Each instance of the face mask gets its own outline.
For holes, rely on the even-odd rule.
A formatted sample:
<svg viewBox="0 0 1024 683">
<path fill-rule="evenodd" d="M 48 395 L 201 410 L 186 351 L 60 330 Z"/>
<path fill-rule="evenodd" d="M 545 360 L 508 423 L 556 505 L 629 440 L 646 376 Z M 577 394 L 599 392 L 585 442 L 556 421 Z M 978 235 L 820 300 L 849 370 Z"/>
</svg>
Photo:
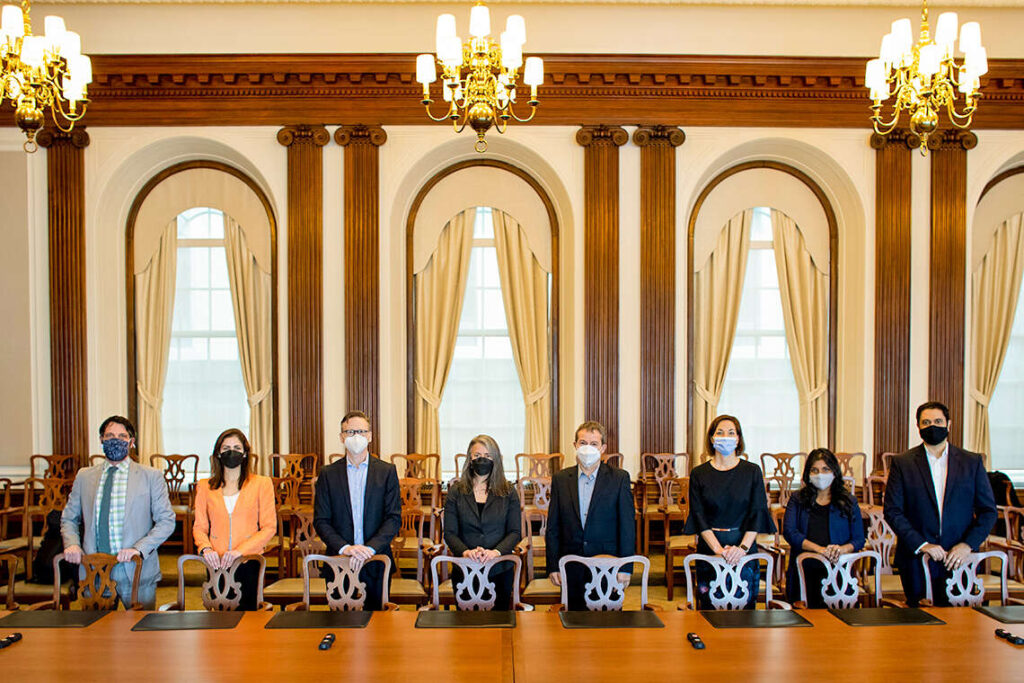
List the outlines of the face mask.
<svg viewBox="0 0 1024 683">
<path fill-rule="evenodd" d="M 344 444 L 348 452 L 354 454 L 359 454 L 365 451 L 369 442 L 365 436 L 361 435 L 352 435 L 345 439 Z"/>
<path fill-rule="evenodd" d="M 583 445 L 578 448 L 576 452 L 577 461 L 579 465 L 586 469 L 593 467 L 600 459 L 600 451 L 595 447 L 591 445 Z"/>
<path fill-rule="evenodd" d="M 812 474 L 808 477 L 811 484 L 819 490 L 826 490 L 832 485 L 834 478 L 834 474 L 830 472 L 819 474 Z"/>
<path fill-rule="evenodd" d="M 130 441 L 126 441 L 116 438 L 110 438 L 102 441 L 102 447 L 106 458 L 112 462 L 121 462 L 127 457 L 130 449 Z"/>
<path fill-rule="evenodd" d="M 926 444 L 934 446 L 939 444 L 946 440 L 948 436 L 948 428 L 943 426 L 932 425 L 922 428 L 919 432 L 922 439 Z"/>
<path fill-rule="evenodd" d="M 243 452 L 232 450 L 224 450 L 218 456 L 223 467 L 228 468 L 235 468 L 240 466 L 243 462 L 246 456 Z"/>
<path fill-rule="evenodd" d="M 736 450 L 738 443 L 738 437 L 713 437 L 712 444 L 715 451 L 719 454 L 726 456 L 732 455 Z"/>
<path fill-rule="evenodd" d="M 489 476 L 493 470 L 494 466 L 494 462 L 488 457 L 485 456 L 471 460 L 470 467 L 471 472 L 475 475 L 485 477 Z"/>
</svg>

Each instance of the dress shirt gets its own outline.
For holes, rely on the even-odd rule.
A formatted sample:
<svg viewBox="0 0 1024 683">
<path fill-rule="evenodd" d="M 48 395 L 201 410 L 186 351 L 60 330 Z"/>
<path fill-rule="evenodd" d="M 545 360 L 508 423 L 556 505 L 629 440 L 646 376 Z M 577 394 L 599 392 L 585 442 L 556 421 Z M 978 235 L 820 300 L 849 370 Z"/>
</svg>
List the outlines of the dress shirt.
<svg viewBox="0 0 1024 683">
<path fill-rule="evenodd" d="M 589 475 L 585 474 L 580 467 L 579 472 L 578 487 L 581 524 L 585 527 L 598 470 L 597 468 Z"/>
<path fill-rule="evenodd" d="M 109 538 L 111 552 L 115 554 L 122 549 L 122 534 L 125 512 L 128 476 L 130 464 L 130 459 L 126 458 L 118 463 L 114 463 L 108 460 L 104 462 L 104 467 L 96 493 L 94 525 L 99 527 L 102 497 L 106 476 L 113 476 L 109 514 Z"/>
<path fill-rule="evenodd" d="M 353 533 L 353 545 L 364 545 L 364 532 L 363 525 L 365 494 L 369 460 L 369 453 L 362 463 L 358 465 L 351 464 L 346 457 L 347 467 L 347 475 L 349 495 L 352 513 Z M 348 544 L 342 547 L 340 552 L 344 552 Z"/>
<path fill-rule="evenodd" d="M 947 441 L 942 453 L 937 457 L 933 456 L 929 450 L 925 447 L 925 456 L 930 470 L 935 493 L 940 525 L 939 529 L 941 535 L 942 514 L 943 510 L 944 496 L 948 471 L 948 456 L 949 446 Z M 921 544 L 915 552 L 919 553 L 927 542 Z"/>
</svg>

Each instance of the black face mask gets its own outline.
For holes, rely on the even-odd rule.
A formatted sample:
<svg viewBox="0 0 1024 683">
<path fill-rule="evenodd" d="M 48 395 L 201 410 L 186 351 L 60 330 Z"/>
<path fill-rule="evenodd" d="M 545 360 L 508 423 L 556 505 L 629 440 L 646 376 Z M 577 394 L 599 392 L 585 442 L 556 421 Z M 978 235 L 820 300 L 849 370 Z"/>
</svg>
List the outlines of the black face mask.
<svg viewBox="0 0 1024 683">
<path fill-rule="evenodd" d="M 494 463 L 489 457 L 480 457 L 471 461 L 470 466 L 471 472 L 475 475 L 485 477 L 490 475 L 493 470 Z"/>
<path fill-rule="evenodd" d="M 245 458 L 245 454 L 239 451 L 229 450 L 224 450 L 218 456 L 223 467 L 228 468 L 232 468 L 239 467 L 243 462 Z"/>
<path fill-rule="evenodd" d="M 931 425 L 918 430 L 922 439 L 926 444 L 934 446 L 939 444 L 946 440 L 948 436 L 948 428 L 944 426 Z"/>
</svg>

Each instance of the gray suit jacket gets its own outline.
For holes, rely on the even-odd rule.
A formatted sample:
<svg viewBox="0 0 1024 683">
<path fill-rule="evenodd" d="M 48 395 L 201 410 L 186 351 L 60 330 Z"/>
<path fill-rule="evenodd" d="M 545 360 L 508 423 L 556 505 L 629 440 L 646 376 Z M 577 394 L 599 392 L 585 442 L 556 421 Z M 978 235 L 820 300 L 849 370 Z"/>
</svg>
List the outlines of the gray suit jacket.
<svg viewBox="0 0 1024 683">
<path fill-rule="evenodd" d="M 161 579 L 157 548 L 173 533 L 175 526 L 175 515 L 170 504 L 167 487 L 162 473 L 157 469 L 130 462 L 128 473 L 125 514 L 122 532 L 122 548 L 133 547 L 139 550 L 143 558 L 142 581 L 146 582 Z M 64 547 L 78 544 L 87 554 L 96 552 L 95 501 L 102 474 L 106 462 L 82 469 L 77 474 L 61 519 L 61 530 Z"/>
</svg>

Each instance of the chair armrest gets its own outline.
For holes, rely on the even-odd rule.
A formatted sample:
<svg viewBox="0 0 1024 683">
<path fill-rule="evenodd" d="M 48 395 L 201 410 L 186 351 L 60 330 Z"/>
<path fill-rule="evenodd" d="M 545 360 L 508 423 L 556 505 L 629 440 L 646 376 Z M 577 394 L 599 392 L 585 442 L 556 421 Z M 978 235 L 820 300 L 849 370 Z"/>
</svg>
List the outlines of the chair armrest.
<svg viewBox="0 0 1024 683">
<path fill-rule="evenodd" d="M 398 611 L 399 607 L 396 603 L 386 602 L 382 607 L 382 611 L 389 612 Z"/>
<path fill-rule="evenodd" d="M 514 605 L 514 611 L 535 611 L 535 607 L 533 605 L 522 603 L 518 603 Z"/>
<path fill-rule="evenodd" d="M 296 603 L 292 603 L 285 606 L 284 611 L 290 612 L 297 611 L 305 611 L 305 604 L 302 602 L 298 602 Z"/>
<path fill-rule="evenodd" d="M 566 611 L 566 606 L 560 603 L 549 605 L 548 612 L 561 612 Z"/>
<path fill-rule="evenodd" d="M 269 612 L 273 611 L 274 607 L 271 603 L 266 602 L 262 602 L 257 606 L 257 611 L 264 611 Z"/>
<path fill-rule="evenodd" d="M 161 604 L 157 609 L 157 610 L 161 612 L 172 611 L 183 611 L 183 606 L 176 602 Z"/>
<path fill-rule="evenodd" d="M 59 609 L 59 606 L 55 605 L 54 600 L 49 600 L 42 602 L 33 604 L 28 606 L 26 610 L 33 611 L 38 610 Z"/>
<path fill-rule="evenodd" d="M 1017 605 L 1024 605 L 1024 599 L 1016 598 L 1012 597 L 1008 597 L 1006 601 L 1010 604 Z"/>
<path fill-rule="evenodd" d="M 665 611 L 663 607 L 657 604 L 647 603 L 643 608 L 644 611 L 651 611 L 658 612 Z"/>
<path fill-rule="evenodd" d="M 879 604 L 883 607 L 888 607 L 905 608 L 909 606 L 905 601 L 888 598 L 882 598 Z"/>
<path fill-rule="evenodd" d="M 793 608 L 789 603 L 781 600 L 771 599 L 773 600 L 768 601 L 768 605 L 767 605 L 769 609 L 792 610 Z"/>
<path fill-rule="evenodd" d="M 677 605 L 677 611 L 694 611 L 692 607 L 688 603 L 685 603 Z"/>
</svg>

